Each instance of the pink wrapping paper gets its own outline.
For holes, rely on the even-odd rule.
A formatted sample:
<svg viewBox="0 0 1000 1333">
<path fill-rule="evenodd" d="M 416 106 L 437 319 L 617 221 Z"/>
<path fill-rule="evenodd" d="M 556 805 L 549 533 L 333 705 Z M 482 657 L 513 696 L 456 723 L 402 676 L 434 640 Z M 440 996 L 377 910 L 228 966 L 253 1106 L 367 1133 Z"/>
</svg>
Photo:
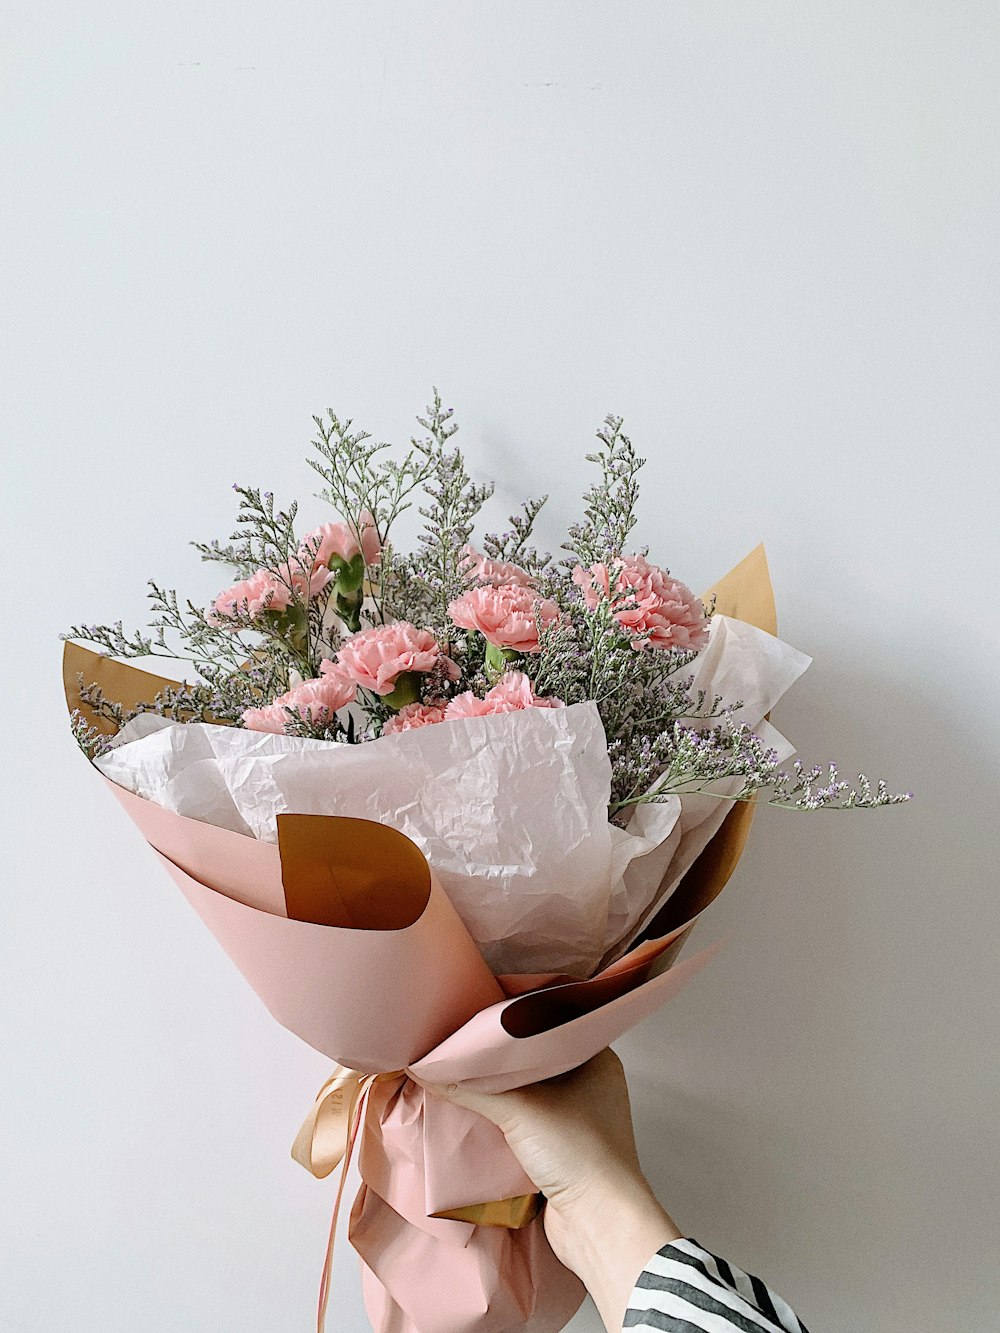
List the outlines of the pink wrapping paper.
<svg viewBox="0 0 1000 1333">
<path fill-rule="evenodd" d="M 278 847 L 175 815 L 107 783 L 174 881 L 278 1022 L 331 1058 L 360 1072 L 383 1073 L 409 1068 L 431 1082 L 468 1082 L 484 1090 L 504 1090 L 568 1071 L 593 1056 L 672 997 L 705 961 L 711 949 L 652 977 L 657 958 L 689 927 L 686 921 L 590 980 L 566 982 L 507 999 L 431 874 L 429 893 L 414 885 L 414 900 L 426 899 L 417 919 L 399 930 L 353 929 L 293 919 L 284 914 L 281 855 L 286 825 L 302 819 L 329 826 L 346 822 L 317 816 L 281 816 Z M 516 1327 L 546 1333 L 562 1328 L 583 1299 L 581 1284 L 557 1262 L 545 1240 L 540 1215 L 517 1231 L 436 1217 L 435 1213 L 531 1193 L 533 1188 L 493 1125 L 439 1099 L 401 1075 L 372 1089 L 359 1161 L 364 1188 L 352 1211 L 349 1236 L 367 1268 L 366 1306 L 378 1333 L 496 1333 Z"/>
<path fill-rule="evenodd" d="M 363 1073 L 395 1074 L 372 1085 L 360 1147 L 361 1190 L 351 1212 L 350 1239 L 362 1258 L 366 1307 L 377 1333 L 557 1333 L 577 1309 L 585 1293 L 577 1279 L 559 1264 L 545 1240 L 541 1213 L 519 1229 L 475 1224 L 434 1215 L 529 1194 L 534 1190 L 494 1126 L 449 1103 L 428 1096 L 402 1072 L 408 1069 L 430 1082 L 466 1082 L 485 1091 L 501 1091 L 565 1072 L 586 1061 L 673 997 L 714 951 L 677 963 L 676 954 L 699 913 L 721 889 L 742 852 L 753 810 L 738 805 L 641 940 L 623 959 L 585 982 L 536 978 L 536 988 L 510 997 L 493 975 L 421 855 L 403 835 L 366 821 L 302 815 L 280 815 L 277 847 L 174 814 L 107 783 L 184 895 L 278 1022 L 333 1060 Z M 115 673 L 114 698 L 152 699 L 158 679 L 67 644 L 65 671 L 69 703 L 78 707 L 77 672 L 90 681 Z M 767 577 L 761 550 L 734 571 L 737 590 Z M 508 983 L 508 991 L 524 989 L 524 977 Z"/>
</svg>

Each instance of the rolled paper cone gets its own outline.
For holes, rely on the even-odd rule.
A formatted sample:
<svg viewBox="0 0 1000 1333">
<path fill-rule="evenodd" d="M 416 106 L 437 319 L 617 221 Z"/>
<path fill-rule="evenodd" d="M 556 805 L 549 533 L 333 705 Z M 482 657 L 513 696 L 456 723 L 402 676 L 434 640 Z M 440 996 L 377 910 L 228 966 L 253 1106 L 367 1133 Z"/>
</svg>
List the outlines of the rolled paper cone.
<svg viewBox="0 0 1000 1333">
<path fill-rule="evenodd" d="M 278 916 L 286 915 L 279 849 L 275 844 L 267 844 L 204 822 L 180 816 L 126 790 L 101 775 L 108 788 L 149 845 L 177 867 L 221 894 L 245 905 Z"/>
<path fill-rule="evenodd" d="M 278 847 L 180 816 L 116 788 L 116 795 L 183 893 L 277 1021 L 333 1060 L 364 1073 L 402 1069 L 475 1014 L 503 998 L 499 986 L 423 857 L 402 834 L 368 821 L 292 815 L 280 816 Z M 323 911 L 325 921 L 297 920 L 285 915 L 285 893 L 301 910 Z M 321 904 L 318 886 L 336 883 L 338 897 Z M 335 859 L 352 846 L 366 851 L 343 864 Z M 346 912 L 357 925 L 335 925 L 335 908 Z M 360 864 L 360 881 L 352 872 Z"/>
<path fill-rule="evenodd" d="M 381 1072 L 404 1068 L 448 1033 L 495 1000 L 499 988 L 435 878 L 423 912 L 410 926 L 397 930 L 342 929 L 273 915 L 247 906 L 210 889 L 161 856 L 172 878 L 274 1017 L 287 1028 L 333 1060 L 361 1072 Z"/>
</svg>

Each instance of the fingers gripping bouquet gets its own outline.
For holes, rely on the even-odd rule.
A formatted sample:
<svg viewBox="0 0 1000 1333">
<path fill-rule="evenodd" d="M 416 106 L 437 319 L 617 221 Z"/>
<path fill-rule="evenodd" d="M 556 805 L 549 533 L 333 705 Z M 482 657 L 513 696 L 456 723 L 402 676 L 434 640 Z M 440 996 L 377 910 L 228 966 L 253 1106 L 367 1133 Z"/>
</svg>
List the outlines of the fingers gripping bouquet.
<svg viewBox="0 0 1000 1333">
<path fill-rule="evenodd" d="M 670 999 L 711 951 L 679 963 L 676 955 L 698 915 L 722 888 L 742 852 L 755 798 L 802 809 L 885 806 L 907 797 L 786 762 L 794 749 L 765 719 L 810 660 L 775 637 L 774 605 L 761 547 L 702 598 L 630 545 L 641 463 L 615 417 L 598 433 L 597 478 L 558 559 L 530 544 L 542 500 L 529 501 L 504 532 L 474 540 L 475 521 L 491 492 L 468 477 L 450 413 L 436 397 L 403 459 L 333 415 L 318 419 L 313 460 L 337 517 L 300 537 L 294 507 L 277 512 L 270 495 L 239 486 L 239 529 L 230 544 L 199 544 L 203 558 L 229 566 L 236 579 L 203 610 L 152 584 L 152 632 L 127 634 L 121 625 L 74 627 L 65 638 L 94 642 L 100 653 L 67 643 L 64 671 L 76 738 L 179 887 L 278 1021 L 337 1063 L 294 1144 L 295 1158 L 322 1177 L 358 1144 L 362 1186 L 351 1210 L 349 1235 L 361 1258 L 367 1310 L 382 1333 L 557 1333 L 578 1308 L 584 1290 L 548 1249 L 534 1192 L 494 1126 L 453 1104 L 433 1100 L 409 1076 L 502 1091 L 576 1067 Z M 421 491 L 423 529 L 411 553 L 396 548 L 393 524 Z M 120 661 L 151 656 L 194 663 L 197 679 L 177 682 Z M 329 1249 L 317 1320 L 322 1327 L 328 1299 Z"/>
</svg>

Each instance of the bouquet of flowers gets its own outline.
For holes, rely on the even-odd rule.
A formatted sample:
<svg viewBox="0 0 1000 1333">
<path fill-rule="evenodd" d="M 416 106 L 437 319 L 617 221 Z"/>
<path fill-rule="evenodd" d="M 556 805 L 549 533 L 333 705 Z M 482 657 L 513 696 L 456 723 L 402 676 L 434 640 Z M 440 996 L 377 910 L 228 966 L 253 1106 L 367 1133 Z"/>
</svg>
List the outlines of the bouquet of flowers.
<svg viewBox="0 0 1000 1333">
<path fill-rule="evenodd" d="M 583 1289 L 548 1250 L 533 1190 L 493 1127 L 455 1106 L 430 1101 L 406 1074 L 500 1090 L 573 1069 L 665 1001 L 705 959 L 676 962 L 683 939 L 739 860 L 755 799 L 801 809 L 878 807 L 909 799 L 861 776 L 853 787 L 834 768 L 782 767 L 795 751 L 766 718 L 810 660 L 775 637 L 773 600 L 761 547 L 702 599 L 630 543 L 642 464 L 617 417 L 607 417 L 590 460 L 598 473 L 558 558 L 536 549 L 531 532 L 545 499 L 529 500 L 504 532 L 475 538 L 476 519 L 492 491 L 469 478 L 451 415 L 436 394 L 403 458 L 331 412 L 317 422 L 314 459 L 336 519 L 300 535 L 295 504 L 279 511 L 270 494 L 239 486 L 238 529 L 229 543 L 197 544 L 203 559 L 229 566 L 237 578 L 204 609 L 153 583 L 151 630 L 128 634 L 121 624 L 74 626 L 64 638 L 91 641 L 101 654 L 68 643 L 64 668 L 75 736 L 185 894 L 278 1020 L 338 1063 L 294 1145 L 297 1160 L 325 1176 L 360 1143 L 361 1190 L 350 1217 L 372 1323 L 385 1333 L 497 1333 L 514 1327 L 557 1333 L 579 1305 Z M 168 680 L 124 664 L 152 656 L 194 664 L 196 680 Z M 423 526 L 412 552 L 396 547 L 394 524 L 419 494 Z M 317 1320 L 322 1327 L 328 1300 L 329 1248 Z"/>
</svg>

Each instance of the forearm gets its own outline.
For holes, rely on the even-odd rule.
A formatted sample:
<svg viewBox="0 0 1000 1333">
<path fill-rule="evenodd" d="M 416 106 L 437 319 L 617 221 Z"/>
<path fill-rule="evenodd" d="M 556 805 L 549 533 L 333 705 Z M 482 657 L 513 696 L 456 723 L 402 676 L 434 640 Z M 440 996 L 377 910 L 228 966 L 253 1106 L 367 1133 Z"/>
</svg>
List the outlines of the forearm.
<svg viewBox="0 0 1000 1333">
<path fill-rule="evenodd" d="M 621 1333 L 629 1296 L 639 1275 L 648 1261 L 662 1246 L 681 1237 L 682 1233 L 656 1199 L 645 1180 L 629 1178 L 611 1185 L 591 1198 L 580 1200 L 559 1219 L 561 1257 L 586 1286 L 609 1333 Z"/>
</svg>

